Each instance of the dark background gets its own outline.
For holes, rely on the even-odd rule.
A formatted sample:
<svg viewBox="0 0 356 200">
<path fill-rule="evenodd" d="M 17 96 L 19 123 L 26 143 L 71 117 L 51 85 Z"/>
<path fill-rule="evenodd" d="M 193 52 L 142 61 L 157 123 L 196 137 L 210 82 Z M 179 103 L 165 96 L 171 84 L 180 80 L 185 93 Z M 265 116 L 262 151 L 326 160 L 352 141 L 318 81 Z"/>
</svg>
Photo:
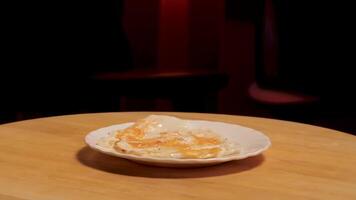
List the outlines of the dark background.
<svg viewBox="0 0 356 200">
<path fill-rule="evenodd" d="M 46 116 L 77 113 L 149 110 L 201 112 L 209 112 L 270 117 L 307 123 L 328 127 L 356 134 L 355 88 L 355 76 L 353 72 L 355 65 L 353 20 L 355 16 L 350 2 L 342 1 L 330 3 L 319 1 L 265 0 L 179 0 L 160 0 L 54 1 L 12 1 L 1 6 L 3 11 L 0 77 L 1 96 L 0 103 L 0 123 Z M 300 100 L 296 101 L 263 93 L 267 91 L 277 91 L 283 94 L 297 94 Z M 253 84 L 258 84 L 258 90 L 250 89 Z"/>
</svg>

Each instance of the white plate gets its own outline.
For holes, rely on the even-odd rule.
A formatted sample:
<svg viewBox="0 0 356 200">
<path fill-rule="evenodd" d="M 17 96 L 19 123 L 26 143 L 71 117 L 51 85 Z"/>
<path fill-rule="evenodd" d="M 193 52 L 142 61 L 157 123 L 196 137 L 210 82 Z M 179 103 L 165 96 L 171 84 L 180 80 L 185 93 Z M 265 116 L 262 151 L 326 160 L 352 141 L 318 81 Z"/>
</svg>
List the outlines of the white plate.
<svg viewBox="0 0 356 200">
<path fill-rule="evenodd" d="M 108 148 L 106 148 L 96 145 L 99 139 L 107 136 L 110 132 L 123 129 L 133 124 L 132 122 L 110 126 L 98 129 L 91 132 L 85 137 L 85 142 L 93 149 L 103 153 L 131 160 L 140 163 L 149 165 L 169 167 L 192 167 L 213 165 L 234 160 L 238 160 L 257 155 L 268 149 L 271 144 L 269 138 L 259 131 L 239 125 L 220 122 L 197 120 L 188 120 L 192 127 L 209 129 L 218 134 L 223 138 L 227 138 L 230 142 L 238 143 L 241 149 L 239 154 L 234 154 L 223 157 L 204 159 L 188 159 L 166 158 L 161 158 L 137 156 L 136 155 L 120 153 Z"/>
</svg>

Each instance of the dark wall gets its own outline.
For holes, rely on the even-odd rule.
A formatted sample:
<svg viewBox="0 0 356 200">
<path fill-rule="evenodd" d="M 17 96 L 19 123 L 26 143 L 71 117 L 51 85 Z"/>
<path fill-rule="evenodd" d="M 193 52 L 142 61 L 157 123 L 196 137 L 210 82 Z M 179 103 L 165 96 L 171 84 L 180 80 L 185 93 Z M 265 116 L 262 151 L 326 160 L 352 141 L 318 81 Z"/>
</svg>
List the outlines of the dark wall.
<svg viewBox="0 0 356 200">
<path fill-rule="evenodd" d="M 0 88 L 3 93 L 0 103 L 0 111 L 7 110 L 72 110 L 68 107 L 80 107 L 96 91 L 93 84 L 87 78 L 97 72 L 114 71 L 122 71 L 130 68 L 132 63 L 128 41 L 122 27 L 122 21 L 124 2 L 120 0 L 107 0 L 103 1 L 85 0 L 71 0 L 51 1 L 35 0 L 33 1 L 14 1 L 2 6 L 4 16 L 3 20 L 1 41 L 2 55 L 0 73 Z"/>
<path fill-rule="evenodd" d="M 123 1 L 119 0 L 95 1 L 91 0 L 51 1 L 33 0 L 35 1 L 15 1 L 9 5 L 4 5 L 5 13 L 5 25 L 2 29 L 5 34 L 2 36 L 5 61 L 2 65 L 1 73 L 11 72 L 10 76 L 23 74 L 22 72 L 31 73 L 25 75 L 37 76 L 39 74 L 48 75 L 52 77 L 61 76 L 68 76 L 75 75 L 75 77 L 98 71 L 117 70 L 121 70 L 127 68 L 130 64 L 130 57 L 128 43 L 121 24 L 123 8 Z"/>
<path fill-rule="evenodd" d="M 96 85 L 86 81 L 86 77 L 96 72 L 125 70 L 133 67 L 142 68 L 153 68 L 162 65 L 161 69 L 174 66 L 191 68 L 202 67 L 219 70 L 228 73 L 230 77 L 229 85 L 221 91 L 219 112 L 237 114 L 243 113 L 249 114 L 249 100 L 247 90 L 255 78 L 255 69 L 264 66 L 255 48 L 262 44 L 256 38 L 261 37 L 265 10 L 261 5 L 265 0 L 229 0 L 223 1 L 205 0 L 164 1 L 154 0 L 133 0 L 83 1 L 79 0 L 69 1 L 36 1 L 14 1 L 2 7 L 5 15 L 2 27 L 2 55 L 0 73 L 0 88 L 3 93 L 0 103 L 0 111 L 9 110 L 43 109 L 74 110 L 84 104 L 102 104 L 91 95 L 103 90 Z M 355 89 L 354 76 L 351 69 L 355 66 L 354 55 L 354 38 L 353 23 L 354 13 L 350 2 L 333 2 L 335 3 L 285 0 L 270 0 L 275 18 L 277 49 L 277 77 L 263 82 L 267 86 L 292 89 L 325 96 L 330 101 L 336 100 L 341 103 L 330 103 L 337 106 L 344 105 L 347 109 L 352 103 L 352 94 Z"/>
</svg>

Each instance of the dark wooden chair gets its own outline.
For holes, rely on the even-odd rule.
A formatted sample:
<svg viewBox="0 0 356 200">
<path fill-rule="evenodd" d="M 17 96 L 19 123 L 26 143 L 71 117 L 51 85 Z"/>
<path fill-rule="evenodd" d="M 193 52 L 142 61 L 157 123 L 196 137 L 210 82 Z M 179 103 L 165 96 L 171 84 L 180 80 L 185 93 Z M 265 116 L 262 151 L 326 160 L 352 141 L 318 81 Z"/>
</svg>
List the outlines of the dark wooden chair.
<svg viewBox="0 0 356 200">
<path fill-rule="evenodd" d="M 217 97 L 220 90 L 227 84 L 228 78 L 226 74 L 213 70 L 200 69 L 190 70 L 157 70 L 153 69 L 149 70 L 145 69 L 123 72 L 101 73 L 94 76 L 93 78 L 99 87 L 122 100 L 120 110 L 140 110 L 144 109 L 153 110 L 166 110 L 196 112 L 217 112 Z M 141 103 L 146 104 L 146 106 L 134 105 L 135 104 L 133 99 L 142 99 Z M 157 100 L 167 100 L 169 105 L 164 108 Z M 153 105 L 149 105 L 149 101 L 153 101 Z M 131 98 L 133 103 L 129 103 Z"/>
<path fill-rule="evenodd" d="M 300 3 L 289 4 L 289 0 L 283 1 L 265 1 L 260 1 L 258 16 L 256 19 L 256 82 L 252 83 L 248 90 L 249 95 L 259 108 L 265 112 L 267 116 L 271 117 L 297 121 L 306 120 L 317 110 L 320 102 L 320 97 L 316 91 L 320 80 L 315 78 L 320 72 L 316 71 L 319 67 L 313 63 L 311 58 L 308 63 L 305 56 L 312 50 L 303 48 L 302 44 L 307 44 L 313 36 L 303 35 L 304 30 L 295 28 L 295 26 L 301 26 L 297 28 L 303 28 L 303 24 L 295 24 L 293 12 L 289 13 L 290 9 L 297 9 L 293 6 L 303 5 Z"/>
</svg>

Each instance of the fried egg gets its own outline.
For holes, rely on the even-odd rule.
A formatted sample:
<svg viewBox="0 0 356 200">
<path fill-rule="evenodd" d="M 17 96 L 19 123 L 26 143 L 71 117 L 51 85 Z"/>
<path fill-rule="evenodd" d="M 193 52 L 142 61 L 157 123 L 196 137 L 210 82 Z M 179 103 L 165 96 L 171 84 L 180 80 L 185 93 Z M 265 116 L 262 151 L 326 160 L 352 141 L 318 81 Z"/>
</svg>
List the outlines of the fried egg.
<svg viewBox="0 0 356 200">
<path fill-rule="evenodd" d="M 208 129 L 191 127 L 187 121 L 175 117 L 162 115 L 151 115 L 147 117 L 139 120 L 131 126 L 125 129 L 116 131 L 110 134 L 107 138 L 103 138 L 97 145 L 110 148 L 117 152 L 142 156 L 165 158 L 179 158 L 183 159 L 192 158 L 210 158 L 221 157 L 239 152 L 238 145 L 230 142 Z"/>
</svg>

